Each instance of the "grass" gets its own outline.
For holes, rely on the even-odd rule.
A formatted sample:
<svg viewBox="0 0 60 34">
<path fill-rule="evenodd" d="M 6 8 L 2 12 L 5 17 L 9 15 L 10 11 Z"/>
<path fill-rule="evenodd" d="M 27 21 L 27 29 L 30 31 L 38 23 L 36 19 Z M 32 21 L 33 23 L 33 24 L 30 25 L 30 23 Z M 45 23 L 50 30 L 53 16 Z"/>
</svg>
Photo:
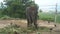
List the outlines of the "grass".
<svg viewBox="0 0 60 34">
<path fill-rule="evenodd" d="M 23 29 L 19 27 L 19 28 L 14 25 L 12 27 L 10 24 L 10 26 L 3 28 L 0 29 L 0 34 L 14 34 L 15 31 L 20 34 L 26 34 L 28 32 L 24 29 L 23 31 Z M 25 31 L 25 32 L 24 33 L 24 31 Z"/>
<path fill-rule="evenodd" d="M 9 25 L 8 27 L 2 28 L 0 30 L 0 34 L 14 34 L 16 32 L 20 34 L 22 34 L 33 33 L 34 32 L 35 33 L 42 31 L 49 31 L 49 28 L 43 27 L 38 28 L 38 30 L 37 30 L 33 27 L 27 28 L 29 29 L 25 28 L 18 27 L 15 25 Z M 41 33 L 37 33 L 39 34 Z"/>
<path fill-rule="evenodd" d="M 60 14 L 58 15 L 57 16 L 57 22 L 60 23 Z"/>
<path fill-rule="evenodd" d="M 47 20 L 52 21 L 54 22 L 55 16 L 54 14 L 44 13 L 38 13 L 40 21 L 41 20 L 46 20 L 49 21 Z M 60 23 L 60 14 L 57 14 L 57 17 L 56 22 L 59 23 Z"/>
<path fill-rule="evenodd" d="M 27 34 L 28 32 L 31 33 L 36 30 L 33 28 L 28 29 L 26 28 L 19 27 L 16 25 L 9 25 L 8 27 L 2 28 L 0 30 L 0 34 L 14 34 L 16 32 L 20 34 Z"/>
</svg>

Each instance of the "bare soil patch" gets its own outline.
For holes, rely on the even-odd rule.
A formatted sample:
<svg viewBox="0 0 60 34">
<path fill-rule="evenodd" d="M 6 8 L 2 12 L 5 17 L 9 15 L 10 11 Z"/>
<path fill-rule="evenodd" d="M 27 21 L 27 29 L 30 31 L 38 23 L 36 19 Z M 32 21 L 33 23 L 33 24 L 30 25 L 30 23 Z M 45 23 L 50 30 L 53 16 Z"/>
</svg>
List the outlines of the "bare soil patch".
<svg viewBox="0 0 60 34">
<path fill-rule="evenodd" d="M 37 23 L 39 27 L 44 27 L 53 28 L 54 31 L 50 32 L 41 32 L 41 34 L 52 34 L 50 33 L 55 34 L 60 34 L 60 24 L 54 23 L 53 22 L 49 23 L 47 21 L 39 20 L 38 19 Z M 2 28 L 6 27 L 6 26 L 11 24 L 11 23 L 19 25 L 21 27 L 22 27 L 26 28 L 27 26 L 27 20 L 0 20 L 0 28 Z M 56 26 L 58 27 L 54 27 L 54 24 L 58 25 Z M 30 34 L 35 34 L 37 32 L 34 32 Z M 58 33 L 58 31 L 59 31 L 59 32 Z"/>
</svg>

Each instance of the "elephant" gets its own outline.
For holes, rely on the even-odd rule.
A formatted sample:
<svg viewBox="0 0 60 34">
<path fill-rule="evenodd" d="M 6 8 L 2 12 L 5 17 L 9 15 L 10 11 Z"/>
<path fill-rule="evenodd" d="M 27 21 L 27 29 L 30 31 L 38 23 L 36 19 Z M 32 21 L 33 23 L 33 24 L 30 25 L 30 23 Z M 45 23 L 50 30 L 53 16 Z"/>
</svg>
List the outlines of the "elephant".
<svg viewBox="0 0 60 34">
<path fill-rule="evenodd" d="M 37 21 L 38 11 L 38 7 L 36 6 L 29 6 L 26 8 L 26 12 L 27 24 L 28 27 L 32 26 L 33 23 L 34 25 L 37 29 Z"/>
</svg>

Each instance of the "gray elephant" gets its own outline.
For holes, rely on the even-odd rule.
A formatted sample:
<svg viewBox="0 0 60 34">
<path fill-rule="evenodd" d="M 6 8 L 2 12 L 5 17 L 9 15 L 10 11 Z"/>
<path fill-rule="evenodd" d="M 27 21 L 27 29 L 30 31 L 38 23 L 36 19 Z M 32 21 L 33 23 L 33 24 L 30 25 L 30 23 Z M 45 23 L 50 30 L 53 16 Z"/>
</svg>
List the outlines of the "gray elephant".
<svg viewBox="0 0 60 34">
<path fill-rule="evenodd" d="M 38 10 L 38 6 L 36 5 L 31 5 L 27 7 L 26 10 L 26 15 L 27 21 L 28 23 L 27 24 L 29 28 L 33 23 L 34 25 L 37 29 L 37 22 Z"/>
</svg>

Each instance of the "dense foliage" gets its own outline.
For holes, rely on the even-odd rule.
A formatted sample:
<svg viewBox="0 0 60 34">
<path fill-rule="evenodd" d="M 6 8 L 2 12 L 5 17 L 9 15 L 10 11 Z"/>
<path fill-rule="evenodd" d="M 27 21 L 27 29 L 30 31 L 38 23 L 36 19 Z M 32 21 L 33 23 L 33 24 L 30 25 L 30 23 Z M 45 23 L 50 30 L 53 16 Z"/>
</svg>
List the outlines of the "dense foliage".
<svg viewBox="0 0 60 34">
<path fill-rule="evenodd" d="M 35 4 L 35 2 L 31 0 L 4 0 L 5 3 L 3 4 L 2 2 L 1 5 L 2 9 L 1 7 L 2 11 L 2 14 L 5 15 L 6 15 L 13 18 L 25 18 L 26 17 L 25 12 L 27 6 L 28 8 L 29 4 L 30 6 L 32 2 L 33 3 Z"/>
</svg>

